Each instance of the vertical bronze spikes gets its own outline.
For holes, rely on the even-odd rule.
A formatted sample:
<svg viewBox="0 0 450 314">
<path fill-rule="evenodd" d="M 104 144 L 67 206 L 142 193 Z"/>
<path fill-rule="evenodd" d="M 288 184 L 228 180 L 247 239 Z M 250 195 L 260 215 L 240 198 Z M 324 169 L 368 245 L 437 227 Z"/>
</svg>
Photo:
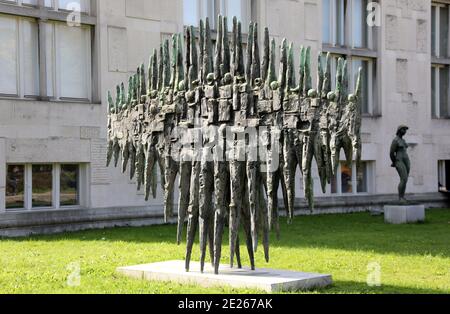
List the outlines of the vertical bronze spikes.
<svg viewBox="0 0 450 314">
<path fill-rule="evenodd" d="M 252 56 L 251 65 L 251 86 L 255 86 L 255 81 L 256 79 L 261 77 L 261 73 L 260 66 L 261 68 L 260 59 L 259 49 L 258 32 L 258 25 L 256 22 L 253 27 L 252 49 L 251 56 Z"/>
<path fill-rule="evenodd" d="M 325 99 L 330 91 L 331 91 L 331 54 L 328 52 L 326 56 L 326 60 L 325 64 L 323 81 L 322 92 L 321 97 Z"/>
<path fill-rule="evenodd" d="M 117 85 L 116 88 L 116 98 L 115 107 L 116 113 L 120 113 L 119 112 L 121 109 L 120 103 L 121 101 L 121 90 L 120 85 Z"/>
<path fill-rule="evenodd" d="M 265 26 L 264 33 L 264 42 L 263 53 L 263 57 L 261 65 L 261 78 L 263 82 L 266 82 L 267 80 L 269 70 L 270 56 L 270 44 L 269 29 Z"/>
<path fill-rule="evenodd" d="M 136 151 L 134 137 L 133 130 L 129 130 L 131 131 L 128 138 L 127 142 L 128 144 L 127 146 L 129 151 L 129 155 L 130 171 L 129 170 L 130 179 L 131 181 L 134 177 L 136 168 L 135 169 L 136 157 Z M 146 90 L 144 64 L 142 64 L 140 68 L 140 84 L 141 82 L 140 94 L 145 96 L 146 92 Z M 122 96 L 123 106 L 125 107 L 127 106 L 126 101 L 124 84 L 122 82 L 121 90 L 122 88 Z M 141 103 L 139 100 L 135 103 L 137 104 Z"/>
<path fill-rule="evenodd" d="M 136 158 L 135 162 L 136 176 L 137 191 L 140 191 L 142 184 L 144 180 L 144 175 L 145 159 L 144 144 L 143 144 L 141 139 L 135 144 L 137 145 L 136 152 Z"/>
<path fill-rule="evenodd" d="M 150 91 L 155 90 L 155 92 L 158 88 L 158 60 L 157 53 L 156 49 L 153 50 L 152 61 L 152 70 L 150 74 L 149 72 L 149 77 L 150 75 L 151 79 L 149 83 L 149 87 Z"/>
<path fill-rule="evenodd" d="M 126 139 L 125 137 L 125 145 L 122 149 L 124 150 L 122 156 L 125 156 L 122 161 L 122 171 L 125 172 L 128 162 L 130 163 L 130 180 L 134 177 L 135 171 L 135 153 L 133 139 L 132 140 L 131 135 L 130 133 Z M 120 105 L 124 111 L 127 110 L 128 105 L 127 104 L 127 100 L 124 83 L 122 81 L 120 88 Z M 125 150 L 129 150 L 126 153 Z"/>
<path fill-rule="evenodd" d="M 362 71 L 363 71 L 362 67 L 359 67 L 358 72 L 358 74 L 355 89 L 355 96 L 359 98 L 359 100 L 362 94 L 362 79 L 363 81 L 362 75 Z"/>
<path fill-rule="evenodd" d="M 221 76 L 222 78 L 226 75 L 225 74 L 230 72 L 230 57 L 231 59 L 230 52 L 229 42 L 228 29 L 228 19 L 224 15 L 222 25 L 223 23 L 223 27 L 222 40 L 221 38 L 222 44 L 222 61 Z"/>
<path fill-rule="evenodd" d="M 183 51 L 181 34 L 177 34 L 177 45 L 176 66 L 177 72 L 176 70 L 175 81 L 175 90 L 178 90 L 179 88 L 178 84 L 182 81 L 184 81 L 185 77 L 183 59 Z M 185 88 L 187 88 L 187 86 L 185 83 Z M 197 59 L 197 56 L 195 56 L 195 59 Z"/>
<path fill-rule="evenodd" d="M 235 75 L 238 76 L 242 76 L 245 74 L 244 61 L 243 53 L 242 40 L 242 25 L 240 21 L 238 23 L 237 29 L 237 33 L 236 54 L 236 66 L 237 66 Z"/>
<path fill-rule="evenodd" d="M 304 67 L 305 65 L 304 72 L 304 87 L 303 92 L 305 96 L 307 95 L 309 90 L 312 89 L 312 85 L 311 66 L 311 48 L 309 47 L 306 48 L 305 57 L 305 62 Z"/>
<path fill-rule="evenodd" d="M 190 57 L 189 55 L 190 61 L 189 60 L 190 69 L 188 74 L 189 76 L 189 81 L 190 81 L 188 85 L 191 86 L 194 81 L 198 79 L 199 68 L 198 63 L 198 56 L 196 43 L 195 38 L 196 38 L 195 33 L 195 29 L 191 25 L 190 30 Z"/>
<path fill-rule="evenodd" d="M 139 75 L 137 72 L 133 77 L 133 96 L 132 103 L 133 107 L 137 105 L 139 101 L 138 102 L 139 89 L 140 91 L 139 84 Z M 140 66 L 139 68 L 138 67 L 140 73 Z"/>
<path fill-rule="evenodd" d="M 214 62 L 214 79 L 218 82 L 221 80 L 222 76 L 222 72 L 221 67 L 223 66 L 222 63 L 222 47 L 223 41 L 222 43 L 223 29 L 223 17 L 220 15 L 218 16 L 217 31 L 216 46 Z"/>
<path fill-rule="evenodd" d="M 343 86 L 344 96 L 347 97 L 348 93 L 348 85 L 349 81 L 348 74 L 348 61 L 346 60 L 344 61 L 343 70 Z"/>
<path fill-rule="evenodd" d="M 276 47 L 275 40 L 273 39 L 271 40 L 269 62 L 268 64 L 266 78 L 265 82 L 267 87 L 271 87 L 270 86 L 271 83 L 277 80 L 276 73 L 275 64 L 276 60 L 275 51 Z"/>
<path fill-rule="evenodd" d="M 280 91 L 284 92 L 286 88 L 286 82 L 287 70 L 288 66 L 287 61 L 288 57 L 287 56 L 287 42 L 285 38 L 282 41 L 280 49 L 280 65 L 278 78 L 280 85 Z"/>
<path fill-rule="evenodd" d="M 317 64 L 317 83 L 316 88 L 318 95 L 319 98 L 321 98 L 323 85 L 324 79 L 324 71 L 322 65 L 322 52 L 320 52 L 318 53 Z"/>
<path fill-rule="evenodd" d="M 193 82 L 197 79 L 198 75 L 198 62 L 197 49 L 195 41 L 195 36 L 194 29 L 192 26 L 187 29 L 186 44 L 187 48 L 186 55 L 186 59 L 185 63 L 187 67 L 188 75 L 188 84 L 189 90 L 193 91 L 194 87 Z M 187 238 L 185 266 L 186 271 L 189 271 L 191 255 L 196 232 L 198 228 L 199 222 L 199 215 L 198 208 L 192 208 L 192 213 L 190 208 L 188 211 Z M 178 228 L 177 241 L 179 241 L 181 237 L 182 225 L 184 223 L 184 219 L 178 221 Z M 189 180 L 189 184 L 193 181 Z"/>
<path fill-rule="evenodd" d="M 299 87 L 300 93 L 301 95 L 305 95 L 304 86 L 305 76 L 305 72 L 306 54 L 306 50 L 304 46 L 301 46 L 300 50 L 300 54 L 299 77 Z"/>
<path fill-rule="evenodd" d="M 249 205 L 247 200 L 249 199 L 248 193 L 247 189 L 244 194 L 244 199 L 242 203 L 242 213 L 241 218 L 244 232 L 246 240 L 246 244 L 247 250 L 249 257 L 251 268 L 253 271 L 255 268 L 255 262 L 253 245 L 252 238 L 251 230 L 250 213 Z"/>
<path fill-rule="evenodd" d="M 147 89 L 146 82 L 145 74 L 144 63 L 142 63 L 140 67 L 139 87 L 140 91 L 139 96 L 138 103 L 140 103 L 142 102 L 141 98 L 142 96 L 146 96 Z"/>
<path fill-rule="evenodd" d="M 120 106 L 124 109 L 126 108 L 127 100 L 126 102 L 125 87 L 123 81 L 120 86 Z"/>
<path fill-rule="evenodd" d="M 191 76 L 191 29 L 192 28 L 188 27 L 186 29 L 186 33 L 185 38 L 186 36 L 185 42 L 185 46 L 186 46 L 184 62 L 185 70 L 187 75 L 186 75 L 184 80 L 185 82 L 185 87 L 187 87 L 190 91 L 192 87 Z"/>
<path fill-rule="evenodd" d="M 269 230 L 271 230 L 273 223 L 273 218 L 276 218 L 275 225 L 278 226 L 278 208 L 277 201 L 278 199 L 277 194 L 279 177 L 278 173 L 278 169 L 270 169 L 267 173 L 267 190 L 272 192 L 271 196 L 269 192 L 267 196 L 268 201 L 268 205 L 267 222 Z M 270 44 L 269 57 L 266 76 L 265 85 L 266 90 L 271 89 L 271 83 L 277 81 L 275 70 L 275 50 L 276 48 L 274 39 L 272 39 Z M 270 155 L 268 156 L 270 161 L 272 161 L 276 153 L 280 157 L 280 152 L 272 146 L 268 151 Z M 274 129 L 279 127 L 275 122 L 270 128 L 271 135 L 270 136 L 271 146 L 274 141 Z M 278 97 L 274 94 L 272 97 L 272 101 L 273 103 L 273 98 Z"/>
<path fill-rule="evenodd" d="M 162 79 L 162 90 L 170 86 L 171 68 L 170 60 L 169 41 L 167 38 L 164 42 L 163 47 L 163 53 L 162 58 L 163 62 Z"/>
<path fill-rule="evenodd" d="M 231 49 L 230 72 L 233 77 L 236 75 L 237 67 L 237 62 L 236 64 L 237 58 L 237 33 L 238 31 L 237 18 L 238 17 L 234 16 L 232 22 L 232 30 Z"/>
<path fill-rule="evenodd" d="M 158 82 L 157 89 L 158 91 L 162 91 L 163 89 L 163 81 L 164 63 L 164 43 L 161 43 L 160 46 L 159 50 L 158 69 Z"/>
<path fill-rule="evenodd" d="M 360 165 L 362 152 L 361 135 L 360 129 L 361 125 L 361 107 L 362 85 L 362 79 L 363 81 L 362 73 L 363 69 L 360 66 L 358 70 L 358 75 L 355 89 L 355 93 L 353 102 L 354 102 L 354 119 L 353 123 L 350 123 L 351 127 L 349 131 L 351 136 L 353 148 L 355 152 L 355 159 L 358 167 Z"/>
<path fill-rule="evenodd" d="M 140 99 L 140 93 L 141 95 L 140 86 L 141 68 L 140 64 L 137 68 L 136 74 L 134 76 L 136 81 L 135 82 L 135 97 L 136 103 L 139 103 Z"/>
<path fill-rule="evenodd" d="M 252 64 L 253 58 L 252 54 L 253 50 L 253 38 L 254 34 L 253 29 L 253 23 L 251 22 L 250 21 L 248 35 L 247 46 L 245 73 L 246 82 L 251 86 L 252 86 L 252 74 L 251 76 L 252 68 Z"/>
<path fill-rule="evenodd" d="M 108 114 L 113 113 L 117 113 L 113 110 L 115 109 L 114 103 L 111 92 L 109 90 L 108 92 L 108 96 L 107 100 L 108 104 Z"/>
<path fill-rule="evenodd" d="M 342 96 L 343 92 L 343 81 L 344 63 L 344 59 L 339 57 L 338 62 L 336 74 L 336 93 L 338 100 L 340 100 Z"/>
<path fill-rule="evenodd" d="M 243 54 L 241 23 L 233 17 L 231 47 L 229 43 L 227 18 L 219 16 L 215 52 L 212 43 L 209 21 L 200 21 L 199 52 L 194 27 L 187 28 L 185 41 L 180 34 L 172 35 L 171 44 L 167 39 L 160 45 L 159 60 L 156 49 L 150 57 L 147 75 L 142 64 L 129 79 L 128 98 L 123 84 L 117 86 L 116 100 L 108 93 L 108 134 L 107 165 L 114 158 L 116 167 L 121 151 L 123 171 L 129 158 L 138 175 L 137 185 L 146 184 L 146 200 L 151 186 L 154 197 L 156 196 L 156 160 L 164 174 L 163 154 L 168 154 L 175 139 L 164 137 L 165 128 L 170 128 L 182 120 L 174 109 L 184 107 L 185 88 L 195 92 L 195 100 L 190 96 L 190 105 L 197 106 L 205 96 L 206 78 L 210 72 L 214 75 L 213 87 L 221 87 L 215 92 L 209 93 L 207 99 L 212 101 L 232 99 L 233 113 L 238 114 L 241 102 L 248 105 L 252 101 L 257 101 L 257 115 L 248 117 L 271 126 L 270 122 L 265 121 L 265 114 L 295 114 L 296 110 L 283 112 L 284 104 L 291 106 L 300 96 L 302 108 L 308 109 L 307 115 L 295 117 L 301 122 L 310 122 L 311 129 L 305 130 L 297 127 L 294 137 L 302 134 L 304 142 L 303 154 L 313 151 L 313 157 L 307 154 L 306 163 L 302 168 L 306 185 L 310 186 L 310 160 L 315 157 L 320 169 L 321 184 L 324 183 L 323 163 L 326 154 L 331 161 L 343 147 L 346 154 L 355 153 L 358 162 L 361 154 L 359 104 L 361 96 L 361 71 L 358 77 L 355 94 L 349 94 L 347 62 L 340 58 L 338 64 L 336 91 L 331 93 L 331 67 L 329 53 L 323 65 L 320 54 L 318 58 L 316 90 L 312 90 L 311 67 L 311 48 L 302 48 L 300 54 L 300 79 L 297 86 L 293 44 L 287 45 L 285 38 L 280 47 L 280 69 L 276 76 L 275 55 L 275 41 L 270 39 L 268 29 L 264 28 L 263 53 L 260 57 L 257 24 L 250 23 L 245 62 Z M 243 163 L 244 168 L 239 183 L 243 188 L 237 217 L 230 226 L 230 257 L 236 255 L 240 268 L 239 235 L 240 218 L 246 235 L 251 266 L 254 270 L 254 252 L 257 242 L 257 235 L 261 236 L 265 258 L 269 259 L 269 228 L 278 215 L 272 213 L 278 209 L 270 204 L 266 207 L 260 184 L 249 184 L 249 159 Z M 188 231 L 186 255 L 186 271 L 189 266 L 196 230 L 208 229 L 201 238 L 202 270 L 206 253 L 206 243 L 210 242 L 210 256 L 217 274 L 219 259 L 214 251 L 214 242 L 221 247 L 222 241 L 214 239 L 218 226 L 213 220 L 215 215 L 210 215 L 201 222 L 198 209 L 188 221 Z M 288 192 L 283 171 L 278 170 L 272 189 L 276 191 L 281 177 L 284 201 L 289 215 L 293 214 L 293 207 L 288 204 Z M 249 192 L 257 192 L 259 200 L 250 202 Z M 267 113 L 265 108 L 273 105 L 276 96 L 277 108 Z M 321 119 L 319 125 L 316 118 L 309 118 L 318 112 Z M 272 126 L 287 128 L 286 124 L 276 122 Z M 259 78 L 264 84 L 263 88 L 255 82 Z M 230 85 L 230 79 L 227 73 L 235 78 L 234 83 Z M 310 205 L 313 195 L 305 195 Z M 287 95 L 292 103 L 282 101 Z M 329 181 L 331 170 L 324 175 Z M 203 186 L 211 185 L 209 180 L 203 182 Z M 171 190 L 170 185 L 165 185 L 162 189 Z M 229 92 L 225 93 L 227 85 L 232 86 Z M 330 169 L 337 163 L 329 162 Z M 212 202 L 203 198 L 204 203 Z M 284 169 L 282 159 L 280 167 Z M 130 168 L 130 177 L 134 171 Z M 166 179 L 163 174 L 161 182 Z M 175 121 L 170 120 L 175 115 Z M 267 179 L 267 194 L 269 184 Z"/>
<path fill-rule="evenodd" d="M 176 90 L 176 86 L 177 62 L 177 57 L 178 55 L 177 50 L 178 46 L 177 45 L 177 41 L 178 37 L 176 33 L 171 36 L 171 51 L 170 72 L 170 79 L 169 86 L 175 90 Z"/>
<path fill-rule="evenodd" d="M 146 93 L 149 97 L 152 89 L 153 79 L 152 75 L 153 73 L 153 53 L 152 53 L 149 58 L 149 60 L 147 72 L 147 89 Z"/>
<path fill-rule="evenodd" d="M 117 167 L 119 159 L 121 148 L 119 145 L 117 137 L 115 137 L 113 147 L 113 151 L 114 167 Z M 114 110 L 116 114 L 119 114 L 120 112 L 120 87 L 118 84 L 116 87 L 116 96 L 114 106 Z"/>
<path fill-rule="evenodd" d="M 107 126 L 108 135 L 107 133 L 108 139 L 107 154 L 106 167 L 109 167 L 112 158 L 114 142 L 114 135 L 113 128 L 114 128 L 112 116 L 116 114 L 114 107 L 114 102 L 110 91 L 108 91 L 107 102 L 108 105 L 107 110 L 107 115 L 108 119 Z"/>
<path fill-rule="evenodd" d="M 258 188 L 259 192 L 258 194 L 259 202 L 259 206 L 258 215 L 260 216 L 259 223 L 260 228 L 262 235 L 262 242 L 264 254 L 265 259 L 268 264 L 269 260 L 269 228 L 268 221 L 267 216 L 268 218 L 268 209 L 266 201 L 264 197 L 264 189 L 262 183 Z"/>
<path fill-rule="evenodd" d="M 203 76 L 202 81 L 206 83 L 206 78 L 209 73 L 213 73 L 214 69 L 213 60 L 213 48 L 211 35 L 211 31 L 210 27 L 209 18 L 206 18 L 205 23 L 205 40 L 203 50 Z"/>
<path fill-rule="evenodd" d="M 127 165 L 129 160 L 129 145 L 130 145 L 128 136 L 129 136 L 128 132 L 124 132 L 123 136 L 120 140 L 121 153 L 122 157 L 122 172 L 123 174 L 126 170 Z M 118 97 L 119 101 L 119 107 L 121 107 L 123 111 L 125 111 L 124 104 L 122 104 L 122 100 L 124 99 L 124 93 L 123 82 L 119 87 L 119 93 Z"/>
<path fill-rule="evenodd" d="M 291 89 L 295 89 L 296 87 L 295 72 L 294 58 L 293 43 L 290 43 L 287 55 L 287 60 L 286 81 L 286 92 L 287 92 Z"/>
<path fill-rule="evenodd" d="M 204 55 L 204 50 L 203 50 L 205 39 L 205 32 L 204 21 L 200 19 L 199 28 L 199 55 L 197 63 L 199 68 L 198 77 L 198 78 L 202 84 L 203 83 L 204 71 L 203 63 Z"/>
<path fill-rule="evenodd" d="M 324 152 L 324 155 L 326 158 L 327 183 L 331 185 L 331 181 L 333 174 L 333 172 L 331 160 L 330 139 L 329 122 L 329 118 L 327 113 L 329 104 L 328 95 L 331 91 L 331 55 L 328 51 L 326 58 L 324 72 L 324 77 L 321 97 L 324 117 L 325 129 L 321 130 L 322 136 L 322 144 Z"/>
<path fill-rule="evenodd" d="M 317 61 L 317 83 L 316 87 L 317 93 L 317 100 L 319 108 L 320 115 L 324 117 L 319 123 L 319 127 L 317 133 L 316 138 L 314 141 L 314 157 L 315 157 L 322 190 L 323 193 L 326 193 L 326 186 L 327 182 L 330 182 L 331 174 L 328 161 L 328 152 L 327 145 L 323 145 L 328 142 L 328 135 L 325 131 L 323 126 L 326 115 L 327 105 L 326 107 L 326 102 L 323 98 L 323 94 L 324 79 L 325 75 L 323 65 L 323 57 L 322 52 L 319 51 Z"/>
</svg>

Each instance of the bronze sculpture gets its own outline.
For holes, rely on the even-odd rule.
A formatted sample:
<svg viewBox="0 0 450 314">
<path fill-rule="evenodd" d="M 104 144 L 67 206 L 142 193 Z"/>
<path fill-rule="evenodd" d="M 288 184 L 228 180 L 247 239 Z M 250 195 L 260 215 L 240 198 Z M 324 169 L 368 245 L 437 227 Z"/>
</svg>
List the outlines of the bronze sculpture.
<svg viewBox="0 0 450 314">
<path fill-rule="evenodd" d="M 166 222 L 173 214 L 173 191 L 177 174 L 179 179 L 177 242 L 181 242 L 183 226 L 187 220 L 187 241 L 185 267 L 188 272 L 195 235 L 199 231 L 201 268 L 203 272 L 208 245 L 212 265 L 218 274 L 224 228 L 228 222 L 231 267 L 236 256 L 237 266 L 241 267 L 239 244 L 239 229 L 242 224 L 251 268 L 255 269 L 254 256 L 260 238 L 264 249 L 265 259 L 269 261 L 269 231 L 273 228 L 279 233 L 277 188 L 282 187 L 284 204 L 290 221 L 294 217 L 295 175 L 298 166 L 303 175 L 304 192 L 309 206 L 313 210 L 313 181 L 311 171 L 313 158 L 318 167 L 322 190 L 329 183 L 336 170 L 340 151 L 344 149 L 348 162 L 359 161 L 361 154 L 360 128 L 361 124 L 360 105 L 361 71 L 359 75 L 355 93 L 349 95 L 346 62 L 339 58 L 336 79 L 336 90 L 331 90 L 331 77 L 330 54 L 326 58 L 326 66 L 322 67 L 319 53 L 317 85 L 313 87 L 311 73 L 311 49 L 302 47 L 300 52 L 299 81 L 297 85 L 293 45 L 282 40 L 279 72 L 276 76 L 275 40 L 270 40 L 268 28 L 264 30 L 264 47 L 261 60 L 260 55 L 257 24 L 250 24 L 246 50 L 245 66 L 240 22 L 234 17 L 231 41 L 228 32 L 226 18 L 219 16 L 215 46 L 212 42 L 209 20 L 200 21 L 198 41 L 193 26 L 186 29 L 183 51 L 181 34 L 173 35 L 171 49 L 167 40 L 161 45 L 159 55 L 155 50 L 150 58 L 147 80 L 142 64 L 130 79 L 127 97 L 123 84 L 118 86 L 116 102 L 108 92 L 108 140 L 107 165 L 113 160 L 116 167 L 122 155 L 122 172 L 130 164 L 130 177 L 137 177 L 137 187 L 145 186 L 146 200 L 151 193 L 156 197 L 156 179 L 158 164 L 164 195 L 164 213 Z"/>
<path fill-rule="evenodd" d="M 407 131 L 408 127 L 404 125 L 400 125 L 397 130 L 396 136 L 393 141 L 391 145 L 390 152 L 390 158 L 392 162 L 391 167 L 395 167 L 397 171 L 400 178 L 400 182 L 398 186 L 398 190 L 399 200 L 402 202 L 406 202 L 405 195 L 406 188 L 409 175 L 410 171 L 410 161 L 407 152 L 408 145 L 403 138 Z"/>
</svg>

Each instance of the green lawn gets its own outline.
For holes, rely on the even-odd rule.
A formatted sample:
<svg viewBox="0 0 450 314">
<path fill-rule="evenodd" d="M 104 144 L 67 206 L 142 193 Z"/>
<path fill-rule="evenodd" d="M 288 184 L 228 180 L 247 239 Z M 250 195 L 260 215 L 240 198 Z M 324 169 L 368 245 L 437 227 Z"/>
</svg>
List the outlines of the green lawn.
<svg viewBox="0 0 450 314">
<path fill-rule="evenodd" d="M 266 267 L 333 274 L 334 286 L 314 292 L 321 293 L 450 293 L 450 209 L 427 210 L 427 221 L 421 224 L 401 225 L 384 225 L 382 216 L 374 217 L 367 213 L 296 217 L 292 225 L 287 225 L 284 219 L 281 225 L 281 239 L 271 238 L 271 260 L 268 265 L 264 262 L 261 248 L 257 254 L 257 267 Z M 184 245 L 178 246 L 174 243 L 176 226 L 171 225 L 137 228 L 121 228 L 80 232 L 49 236 L 39 236 L 22 239 L 0 239 L 0 293 L 238 293 L 259 292 L 250 290 L 237 290 L 225 288 L 204 288 L 175 284 L 151 282 L 129 279 L 115 273 L 115 267 L 184 258 Z M 371 287 L 367 286 L 368 264 L 374 262 L 381 266 L 381 287 Z M 72 270 L 71 265 L 80 265 L 81 273 L 80 285 L 74 287 L 66 284 Z M 228 261 L 228 247 L 224 247 L 223 263 Z M 197 242 L 193 259 L 197 260 L 199 255 Z M 243 261 L 246 266 L 248 261 L 245 253 Z M 241 252 L 247 252 L 242 245 Z"/>
</svg>

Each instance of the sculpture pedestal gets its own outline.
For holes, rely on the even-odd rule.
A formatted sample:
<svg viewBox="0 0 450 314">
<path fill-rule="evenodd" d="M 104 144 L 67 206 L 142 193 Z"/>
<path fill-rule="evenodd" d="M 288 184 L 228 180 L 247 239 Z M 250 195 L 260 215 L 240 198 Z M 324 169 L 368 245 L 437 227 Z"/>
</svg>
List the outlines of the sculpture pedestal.
<svg viewBox="0 0 450 314">
<path fill-rule="evenodd" d="M 156 263 L 116 268 L 118 272 L 129 277 L 146 280 L 167 281 L 188 284 L 196 284 L 207 287 L 216 286 L 228 286 L 236 288 L 254 288 L 263 290 L 270 293 L 275 292 L 306 290 L 317 288 L 322 288 L 332 284 L 332 280 L 331 275 L 316 274 L 281 270 L 263 269 L 257 269 L 253 271 L 247 268 L 238 269 L 230 267 L 226 265 L 220 265 L 219 275 L 215 275 L 213 269 L 209 263 L 205 265 L 205 269 L 204 273 L 199 272 L 200 262 L 191 262 L 190 265 L 191 270 L 187 273 L 184 268 L 184 261 L 167 261 Z"/>
<path fill-rule="evenodd" d="M 421 222 L 425 220 L 425 209 L 424 205 L 404 204 L 406 205 L 388 205 L 384 206 L 384 218 L 386 223 L 397 224 L 413 223 L 417 222 Z"/>
</svg>

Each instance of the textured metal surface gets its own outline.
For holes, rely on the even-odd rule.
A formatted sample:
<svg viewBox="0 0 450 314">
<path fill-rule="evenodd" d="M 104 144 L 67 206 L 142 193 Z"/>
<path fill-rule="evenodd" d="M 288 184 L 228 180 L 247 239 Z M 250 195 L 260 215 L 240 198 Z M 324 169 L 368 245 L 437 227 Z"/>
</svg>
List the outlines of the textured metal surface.
<svg viewBox="0 0 450 314">
<path fill-rule="evenodd" d="M 257 250 L 259 240 L 263 245 L 266 260 L 269 260 L 269 232 L 272 228 L 279 234 L 277 189 L 281 186 L 289 219 L 293 218 L 295 193 L 295 174 L 298 166 L 302 172 L 304 196 L 311 210 L 314 206 L 313 181 L 311 172 L 312 162 L 316 161 L 323 191 L 338 167 L 340 150 L 344 150 L 348 163 L 361 160 L 360 114 L 361 68 L 359 73 L 355 93 L 350 95 L 348 88 L 347 61 L 338 59 L 336 79 L 331 77 L 331 56 L 318 56 L 317 82 L 314 89 L 311 74 L 311 48 L 301 48 L 299 70 L 294 66 L 294 47 L 284 39 L 281 44 L 278 78 L 276 74 L 275 40 L 270 40 L 268 28 L 264 32 L 262 59 L 260 55 L 257 24 L 250 24 L 245 61 L 240 22 L 234 17 L 231 39 L 227 27 L 227 18 L 219 16 L 217 28 L 217 37 L 213 46 L 208 20 L 200 22 L 198 41 L 195 27 L 187 27 L 183 41 L 181 34 L 173 35 L 171 43 L 167 40 L 151 55 L 147 74 L 142 64 L 129 80 L 127 96 L 123 83 L 117 86 L 116 100 L 108 93 L 108 149 L 107 164 L 118 166 L 120 157 L 123 173 L 129 166 L 131 178 L 136 177 L 138 190 L 144 186 L 146 200 L 151 194 L 156 197 L 157 175 L 159 171 L 164 194 L 165 220 L 169 220 L 174 214 L 174 189 L 177 176 L 179 190 L 177 242 L 181 242 L 183 226 L 187 219 L 187 245 L 185 267 L 189 271 L 190 258 L 196 232 L 200 235 L 201 259 L 200 263 L 203 270 L 208 243 L 216 274 L 219 267 L 224 226 L 229 225 L 230 265 L 234 264 L 234 255 L 240 267 L 239 229 L 242 224 L 252 269 L 255 269 L 253 253 Z M 337 89 L 331 90 L 332 79 Z M 299 73 L 298 84 L 295 73 Z"/>
</svg>

